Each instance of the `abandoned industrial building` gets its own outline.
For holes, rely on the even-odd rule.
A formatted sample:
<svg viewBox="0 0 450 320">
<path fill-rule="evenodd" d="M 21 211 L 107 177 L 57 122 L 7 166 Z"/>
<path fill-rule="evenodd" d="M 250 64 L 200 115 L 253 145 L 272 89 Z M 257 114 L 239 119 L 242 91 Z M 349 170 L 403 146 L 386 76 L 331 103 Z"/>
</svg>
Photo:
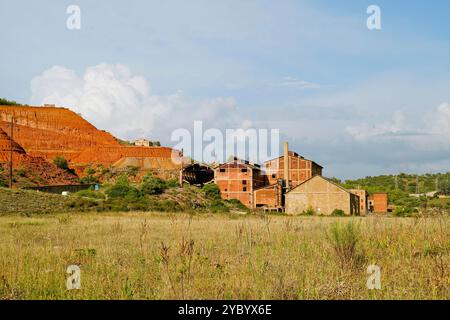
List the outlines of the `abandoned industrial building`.
<svg viewBox="0 0 450 320">
<path fill-rule="evenodd" d="M 193 185 L 201 185 L 214 182 L 218 187 L 224 200 L 236 199 L 250 209 L 255 209 L 267 211 L 285 212 L 289 214 L 301 214 L 310 208 L 320 215 L 330 215 L 336 210 L 341 210 L 348 215 L 365 215 L 369 213 L 386 213 L 388 209 L 388 199 L 386 193 L 377 193 L 369 196 L 366 190 L 360 189 L 347 190 L 340 186 L 322 177 L 323 167 L 312 160 L 306 159 L 297 153 L 289 150 L 287 141 L 284 146 L 283 156 L 266 161 L 263 166 L 239 159 L 235 157 L 230 161 L 213 167 L 205 164 L 195 163 L 184 165 L 180 175 L 181 182 L 187 182 Z"/>
<path fill-rule="evenodd" d="M 253 209 L 255 206 L 253 199 L 253 191 L 266 185 L 266 180 L 260 166 L 249 162 L 235 158 L 229 162 L 223 164 L 214 169 L 214 179 L 221 192 L 222 198 L 226 200 L 233 199 L 239 200 L 246 206 Z"/>
<path fill-rule="evenodd" d="M 360 211 L 359 196 L 356 195 L 336 184 L 318 175 L 317 175 L 312 178 L 298 185 L 298 186 L 286 193 L 285 197 L 286 207 L 286 213 L 291 214 L 300 214 L 310 209 L 314 210 L 317 214 L 324 215 L 331 215 L 336 210 L 341 210 L 347 215 L 359 215 Z"/>
</svg>

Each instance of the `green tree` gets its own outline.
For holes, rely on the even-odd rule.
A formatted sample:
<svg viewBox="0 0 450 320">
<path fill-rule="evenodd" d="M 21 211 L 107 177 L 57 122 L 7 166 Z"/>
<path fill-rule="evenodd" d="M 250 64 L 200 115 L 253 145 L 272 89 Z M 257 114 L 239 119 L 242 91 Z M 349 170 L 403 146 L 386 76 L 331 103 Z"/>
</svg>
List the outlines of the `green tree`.
<svg viewBox="0 0 450 320">
<path fill-rule="evenodd" d="M 208 199 L 209 198 L 215 200 L 219 200 L 221 199 L 221 195 L 219 187 L 215 184 L 213 183 L 208 184 L 204 185 L 202 189 Z"/>
<path fill-rule="evenodd" d="M 68 162 L 65 158 L 61 156 L 58 156 L 54 158 L 53 163 L 59 168 L 64 170 L 68 170 L 69 168 Z"/>
<path fill-rule="evenodd" d="M 147 173 L 144 177 L 140 187 L 141 191 L 145 194 L 152 195 L 160 194 L 164 192 L 164 191 L 167 187 L 164 181 L 150 173 Z"/>
</svg>

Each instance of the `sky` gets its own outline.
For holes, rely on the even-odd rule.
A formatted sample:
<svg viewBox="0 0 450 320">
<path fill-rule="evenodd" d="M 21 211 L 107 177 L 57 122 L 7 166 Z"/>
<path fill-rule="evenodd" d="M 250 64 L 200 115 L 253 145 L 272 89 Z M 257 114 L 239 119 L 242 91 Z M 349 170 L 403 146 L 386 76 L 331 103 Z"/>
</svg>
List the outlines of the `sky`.
<svg viewBox="0 0 450 320">
<path fill-rule="evenodd" d="M 203 121 L 203 128 L 231 129 L 236 128 L 279 129 L 281 138 L 290 142 L 290 148 L 322 165 L 326 176 L 347 179 L 383 174 L 439 172 L 450 172 L 450 2 L 446 0 L 420 1 L 348 0 L 272 1 L 258 0 L 124 1 L 0 0 L 0 39 L 4 47 L 0 52 L 0 96 L 23 103 L 37 105 L 48 103 L 69 107 L 101 129 L 105 129 L 120 138 L 129 140 L 146 137 L 174 147 L 171 135 L 178 128 L 193 130 L 194 121 Z M 381 30 L 368 30 L 366 23 L 369 16 L 366 11 L 370 5 L 378 5 L 381 11 Z M 67 29 L 67 7 L 76 4 L 81 10 L 80 29 Z"/>
</svg>

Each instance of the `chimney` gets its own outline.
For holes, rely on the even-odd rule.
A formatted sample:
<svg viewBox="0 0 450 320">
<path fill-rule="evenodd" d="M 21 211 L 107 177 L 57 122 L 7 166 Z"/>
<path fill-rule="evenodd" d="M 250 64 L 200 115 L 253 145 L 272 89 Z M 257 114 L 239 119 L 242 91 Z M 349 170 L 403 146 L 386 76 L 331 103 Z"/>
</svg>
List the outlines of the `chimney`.
<svg viewBox="0 0 450 320">
<path fill-rule="evenodd" d="M 289 149 L 288 142 L 285 142 L 284 145 L 284 175 L 286 191 L 289 191 L 290 189 L 289 176 Z"/>
</svg>

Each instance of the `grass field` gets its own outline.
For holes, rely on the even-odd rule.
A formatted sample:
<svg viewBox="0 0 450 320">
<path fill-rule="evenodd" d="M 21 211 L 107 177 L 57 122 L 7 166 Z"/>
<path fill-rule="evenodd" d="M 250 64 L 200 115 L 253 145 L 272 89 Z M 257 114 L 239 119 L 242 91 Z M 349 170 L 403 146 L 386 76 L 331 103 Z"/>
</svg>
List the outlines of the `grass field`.
<svg viewBox="0 0 450 320">
<path fill-rule="evenodd" d="M 378 217 L 350 218 L 263 216 L 230 214 L 216 215 L 200 214 L 196 215 L 147 213 L 93 214 L 83 213 L 34 216 L 30 217 L 12 216 L 0 217 L 0 299 L 450 299 L 450 221 L 449 217 L 399 218 Z M 81 268 L 81 290 L 66 290 L 67 267 L 74 264 Z M 366 283 L 368 278 L 367 265 L 375 264 L 381 268 L 381 290 L 367 290 Z"/>
</svg>

